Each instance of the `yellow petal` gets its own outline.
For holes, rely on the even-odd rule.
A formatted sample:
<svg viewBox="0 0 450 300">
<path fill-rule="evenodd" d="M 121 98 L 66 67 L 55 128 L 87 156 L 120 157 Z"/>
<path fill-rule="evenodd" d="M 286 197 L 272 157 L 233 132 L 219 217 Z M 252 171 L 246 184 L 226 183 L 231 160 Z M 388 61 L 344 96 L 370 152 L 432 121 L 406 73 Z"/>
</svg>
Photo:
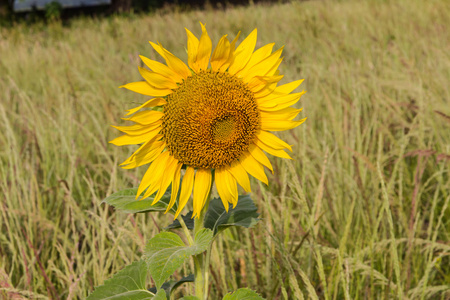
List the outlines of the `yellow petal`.
<svg viewBox="0 0 450 300">
<path fill-rule="evenodd" d="M 160 97 L 165 96 L 173 92 L 169 89 L 158 89 L 150 85 L 145 81 L 140 81 L 138 82 L 134 82 L 123 85 L 118 88 L 125 88 L 134 92 L 145 95 L 149 96 Z"/>
<path fill-rule="evenodd" d="M 109 142 L 109 143 L 113 144 L 117 146 L 129 145 L 136 144 L 140 144 L 146 142 L 155 138 L 159 134 L 160 128 L 158 127 L 146 133 L 139 135 L 130 135 L 126 134 L 116 138 Z"/>
<path fill-rule="evenodd" d="M 237 188 L 236 181 L 232 175 L 228 172 L 226 167 L 215 170 L 215 179 L 217 190 L 224 206 L 228 213 L 228 202 L 233 204 L 233 208 L 237 204 L 238 194 Z"/>
<path fill-rule="evenodd" d="M 200 216 L 201 211 L 206 201 L 211 189 L 212 179 L 211 169 L 198 169 L 196 173 L 193 191 L 193 213 L 192 217 Z"/>
<path fill-rule="evenodd" d="M 303 110 L 301 109 L 297 109 L 290 107 L 285 108 L 280 110 L 267 112 L 268 111 L 260 111 L 261 119 L 262 123 L 266 121 L 277 120 L 292 120 Z"/>
<path fill-rule="evenodd" d="M 246 192 L 251 192 L 251 188 L 249 178 L 247 173 L 240 163 L 239 161 L 234 161 L 231 165 L 229 169 L 229 170 L 238 183 L 241 185 Z"/>
<path fill-rule="evenodd" d="M 145 125 L 137 124 L 129 126 L 116 126 L 112 125 L 110 126 L 121 131 L 129 135 L 141 135 L 153 130 L 161 125 L 162 121 L 160 119 L 159 123 L 154 123 L 151 125 Z"/>
<path fill-rule="evenodd" d="M 255 141 L 256 146 L 257 146 L 268 153 L 275 156 L 283 158 L 292 159 L 286 152 L 282 150 L 274 149 L 271 147 L 258 140 Z"/>
<path fill-rule="evenodd" d="M 254 92 L 255 98 L 256 98 L 258 102 L 258 100 L 266 97 L 272 93 L 275 89 L 277 85 L 277 83 L 274 83 L 267 85 L 263 87 L 260 91 L 256 92 Z"/>
<path fill-rule="evenodd" d="M 171 194 L 171 198 L 167 208 L 165 212 L 166 213 L 172 208 L 176 201 L 178 194 L 180 185 L 181 169 L 183 164 L 181 163 L 180 162 L 177 166 L 172 183 Z"/>
<path fill-rule="evenodd" d="M 282 51 L 284 47 L 282 47 L 276 51 L 266 58 L 249 69 L 247 73 L 243 78 L 243 81 L 246 83 L 250 81 L 253 77 L 258 76 L 262 76 L 266 75 L 269 71 L 271 69 L 278 63 L 279 66 L 279 64 L 278 60 L 281 55 Z M 242 75 L 241 73 L 238 74 Z"/>
<path fill-rule="evenodd" d="M 212 43 L 210 38 L 205 27 L 201 22 L 200 24 L 202 28 L 202 35 L 200 39 L 198 47 L 197 60 L 196 62 L 200 70 L 206 70 L 208 67 L 209 60 L 211 55 L 212 47 Z"/>
<path fill-rule="evenodd" d="M 227 38 L 227 35 L 224 35 L 219 41 L 212 55 L 211 60 L 211 67 L 213 72 L 216 72 L 227 62 L 230 51 L 230 43 Z"/>
<path fill-rule="evenodd" d="M 305 79 L 299 79 L 301 80 L 297 80 L 290 83 L 285 84 L 281 86 L 277 87 L 276 92 L 288 94 L 290 93 L 298 87 L 304 80 Z"/>
<path fill-rule="evenodd" d="M 292 149 L 291 146 L 273 134 L 269 132 L 262 130 L 260 130 L 256 136 L 258 140 L 271 147 L 274 149 L 278 150 L 289 149 L 292 153 Z"/>
<path fill-rule="evenodd" d="M 158 191 L 157 195 L 156 195 L 152 205 L 156 203 L 164 194 L 168 186 L 173 178 L 173 173 L 175 169 L 178 162 L 173 156 L 169 153 L 162 166 L 155 166 L 155 177 L 158 179 L 153 180 L 142 198 L 145 198 L 151 195 L 155 192 Z"/>
<path fill-rule="evenodd" d="M 159 44 L 158 45 L 153 43 L 154 42 L 150 42 L 150 43 L 155 50 L 164 58 L 169 68 L 179 75 L 184 79 L 186 79 L 191 73 L 188 67 L 181 60 L 171 53 L 165 49 Z"/>
<path fill-rule="evenodd" d="M 149 145 L 143 144 L 147 147 L 141 148 L 134 152 L 132 156 L 122 163 L 121 165 L 123 169 L 130 169 L 134 168 L 150 163 L 158 157 L 164 149 L 166 145 L 164 141 L 158 141 L 147 144 Z"/>
<path fill-rule="evenodd" d="M 302 95 L 303 95 L 307 92 L 305 91 L 300 92 L 302 93 L 296 93 L 290 94 L 276 98 L 275 99 L 262 101 L 257 99 L 259 109 L 261 110 L 268 111 L 274 111 L 282 109 L 293 105 L 298 102 Z"/>
<path fill-rule="evenodd" d="M 219 72 L 225 72 L 233 61 L 234 57 L 235 49 L 235 45 L 239 37 L 241 32 L 239 31 L 235 38 L 230 44 L 229 52 L 227 61 L 219 68 Z"/>
<path fill-rule="evenodd" d="M 188 166 L 182 181 L 181 191 L 179 201 L 178 208 L 174 218 L 177 218 L 180 213 L 185 206 L 189 199 L 192 192 L 192 190 L 194 182 L 194 168 Z"/>
<path fill-rule="evenodd" d="M 136 123 L 138 123 L 142 125 L 147 125 L 154 124 L 160 120 L 164 115 L 164 113 L 159 111 L 147 110 L 145 111 L 139 112 L 128 118 L 122 118 L 123 120 L 132 121 Z"/>
<path fill-rule="evenodd" d="M 260 163 L 254 159 L 252 155 L 251 156 L 249 152 L 245 152 L 241 155 L 240 159 L 240 163 L 249 174 L 268 185 L 268 181 L 267 177 L 264 172 L 264 169 Z"/>
<path fill-rule="evenodd" d="M 199 41 L 192 32 L 185 28 L 187 35 L 188 58 L 188 63 L 189 67 L 197 73 L 199 71 L 196 64 L 198 51 Z"/>
<path fill-rule="evenodd" d="M 253 53 L 250 59 L 245 68 L 240 71 L 238 74 L 244 78 L 248 73 L 248 72 L 251 68 L 265 59 L 271 54 L 273 47 L 276 43 L 270 43 L 260 48 Z M 264 74 L 260 74 L 258 75 L 262 75 Z"/>
<path fill-rule="evenodd" d="M 141 75 L 148 83 L 154 87 L 165 89 L 175 89 L 178 87 L 175 81 L 157 73 L 153 72 L 150 71 L 144 68 L 138 67 L 139 71 Z"/>
<path fill-rule="evenodd" d="M 300 80 L 299 80 L 288 83 L 275 88 L 271 93 L 265 96 L 260 95 L 256 95 L 254 96 L 259 98 L 259 102 L 261 102 L 278 98 L 282 96 L 285 96 L 290 93 L 298 87 L 304 80 L 304 79 Z"/>
<path fill-rule="evenodd" d="M 306 119 L 306 118 L 303 119 L 298 121 L 280 120 L 269 120 L 262 122 L 261 127 L 262 130 L 271 131 L 280 131 L 292 129 L 298 126 L 303 123 Z"/>
<path fill-rule="evenodd" d="M 231 75 L 235 74 L 245 67 L 249 60 L 251 56 L 256 45 L 257 35 L 257 29 L 254 29 L 249 35 L 237 48 L 235 52 L 233 61 L 230 66 L 228 71 Z"/>
<path fill-rule="evenodd" d="M 135 108 L 127 110 L 128 113 L 125 115 L 129 115 L 133 114 L 139 110 L 143 108 L 147 108 L 152 107 L 165 105 L 167 102 L 162 98 L 155 98 L 149 100 L 143 104 Z"/>
<path fill-rule="evenodd" d="M 167 151 L 159 155 L 153 162 L 147 170 L 142 179 L 137 192 L 136 199 L 141 195 L 144 190 L 156 181 L 159 181 L 166 165 L 166 162 L 169 156 L 169 152 Z"/>
<path fill-rule="evenodd" d="M 249 147 L 249 152 L 253 158 L 257 160 L 257 161 L 271 170 L 272 174 L 274 173 L 273 168 L 269 160 L 264 152 L 258 147 L 254 144 L 251 144 Z"/>
<path fill-rule="evenodd" d="M 181 82 L 183 78 L 167 66 L 157 61 L 152 60 L 140 55 L 140 57 L 143 62 L 149 69 L 166 77 L 173 80 L 173 81 L 178 83 Z"/>
<path fill-rule="evenodd" d="M 254 76 L 248 84 L 248 88 L 252 90 L 252 92 L 256 94 L 258 92 L 268 86 L 281 80 L 284 76 L 285 75 L 279 75 L 275 76 Z"/>
<path fill-rule="evenodd" d="M 159 201 L 165 193 L 168 187 L 172 182 L 174 178 L 175 172 L 179 164 L 178 160 L 174 157 L 170 155 L 166 163 L 166 167 L 164 171 L 164 175 L 162 177 L 161 183 L 159 187 L 157 195 L 156 195 L 152 204 L 153 205 Z"/>
<path fill-rule="evenodd" d="M 150 140 L 152 141 L 148 141 L 142 144 L 130 157 L 126 159 L 123 163 L 119 164 L 120 166 L 128 164 L 133 160 L 134 160 L 136 155 L 142 151 L 143 151 L 146 153 L 148 149 L 152 148 L 152 145 L 154 140 Z"/>
</svg>

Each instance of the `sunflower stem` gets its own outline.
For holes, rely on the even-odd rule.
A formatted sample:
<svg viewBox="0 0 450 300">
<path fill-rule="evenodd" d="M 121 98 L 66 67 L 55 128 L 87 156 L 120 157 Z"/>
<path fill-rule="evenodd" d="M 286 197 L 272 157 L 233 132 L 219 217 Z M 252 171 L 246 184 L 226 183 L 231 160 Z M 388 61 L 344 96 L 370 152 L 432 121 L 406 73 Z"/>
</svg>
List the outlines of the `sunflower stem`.
<svg viewBox="0 0 450 300">
<path fill-rule="evenodd" d="M 198 298 L 202 300 L 205 299 L 205 275 L 204 260 L 203 253 L 194 256 L 195 271 L 194 269 L 195 281 L 195 294 Z M 194 234 L 195 234 L 200 230 L 203 228 L 203 218 L 202 214 L 201 214 L 198 219 L 195 219 L 194 224 Z"/>
<path fill-rule="evenodd" d="M 195 294 L 199 299 L 203 300 L 207 300 L 208 296 L 208 290 L 209 268 L 209 259 L 211 248 L 212 247 L 208 247 L 206 254 L 206 262 L 204 254 L 206 253 L 201 253 L 195 256 L 194 257 L 194 262 L 195 268 L 194 272 L 195 280 Z M 211 183 L 211 188 L 207 197 L 205 204 L 200 213 L 198 217 L 194 219 L 194 239 L 198 232 L 204 228 L 204 219 L 209 206 L 209 204 L 211 197 L 211 191 L 214 184 L 214 172 L 213 175 L 213 179 Z"/>
<path fill-rule="evenodd" d="M 212 243 L 214 242 L 211 242 L 206 252 L 205 271 L 206 269 L 205 276 L 205 285 L 204 283 L 205 289 L 205 297 L 204 299 L 206 300 L 208 296 L 209 284 L 209 268 L 210 258 L 212 250 Z"/>
<path fill-rule="evenodd" d="M 179 218 L 178 219 L 186 237 L 190 246 L 191 246 L 195 243 L 194 242 L 192 238 L 191 234 L 184 221 L 181 215 L 177 217 Z"/>
</svg>

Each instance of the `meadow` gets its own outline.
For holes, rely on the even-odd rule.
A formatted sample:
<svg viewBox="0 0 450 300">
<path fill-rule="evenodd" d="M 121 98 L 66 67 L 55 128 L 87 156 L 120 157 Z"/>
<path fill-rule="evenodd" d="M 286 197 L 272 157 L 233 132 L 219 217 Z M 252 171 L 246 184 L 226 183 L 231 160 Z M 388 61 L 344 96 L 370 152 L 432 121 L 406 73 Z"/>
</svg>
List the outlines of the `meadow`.
<svg viewBox="0 0 450 300">
<path fill-rule="evenodd" d="M 447 22 L 450 18 L 450 6 L 446 0 L 380 1 L 310 1 L 181 12 L 176 10 L 139 15 L 75 19 L 64 25 L 58 22 L 0 28 L 0 299 L 83 299 L 98 285 L 128 264 L 140 258 L 146 241 L 172 222 L 170 215 L 156 214 L 130 215 L 118 212 L 100 201 L 120 189 L 137 186 L 146 168 L 123 170 L 118 166 L 135 148 L 114 146 L 107 143 L 120 134 L 108 125 L 124 125 L 124 111 L 148 99 L 117 87 L 139 79 L 140 54 L 160 60 L 147 41 L 160 41 L 168 50 L 187 61 L 185 26 L 198 35 L 200 31 L 199 21 L 205 22 L 214 45 L 224 33 L 233 38 L 240 29 L 244 36 L 258 27 L 258 47 L 274 41 L 277 47 L 284 45 L 284 61 L 280 67 L 284 82 L 305 78 L 298 91 L 307 90 L 300 103 L 307 121 L 295 129 L 281 133 L 281 137 L 293 146 L 292 161 L 271 157 L 275 173 L 268 172 L 269 186 L 252 180 L 253 196 L 262 219 L 254 229 L 229 229 L 213 247 L 211 300 L 240 287 L 249 287 L 269 299 L 450 299 L 450 32 Z M 218 253 L 224 253 L 225 260 L 219 260 Z"/>
</svg>

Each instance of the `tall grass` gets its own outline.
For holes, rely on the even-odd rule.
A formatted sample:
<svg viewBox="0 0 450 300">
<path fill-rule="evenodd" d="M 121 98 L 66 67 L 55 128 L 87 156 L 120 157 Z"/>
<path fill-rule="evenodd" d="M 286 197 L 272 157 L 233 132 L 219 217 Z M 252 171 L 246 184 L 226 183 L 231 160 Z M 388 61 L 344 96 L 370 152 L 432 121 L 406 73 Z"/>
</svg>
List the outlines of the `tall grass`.
<svg viewBox="0 0 450 300">
<path fill-rule="evenodd" d="M 251 287 L 268 299 L 450 299 L 450 179 L 450 33 L 447 22 L 450 18 L 450 7 L 445 0 L 402 0 L 390 1 L 295 2 L 281 5 L 240 7 L 224 10 L 213 10 L 102 19 L 79 19 L 64 27 L 59 23 L 0 29 L 0 294 L 3 298 L 62 299 L 81 299 L 126 264 L 139 259 L 146 241 L 171 221 L 168 215 L 125 215 L 99 203 L 114 191 L 137 185 L 145 169 L 123 170 L 117 166 L 133 151 L 132 147 L 114 147 L 107 142 L 118 135 L 108 124 L 120 124 L 125 110 L 147 99 L 116 87 L 138 79 L 139 54 L 159 59 L 146 41 L 159 41 L 176 55 L 186 58 L 184 26 L 199 34 L 198 20 L 205 22 L 214 41 L 227 32 L 232 38 L 240 29 L 246 34 L 258 27 L 258 47 L 273 41 L 279 46 L 286 45 L 281 71 L 287 81 L 306 77 L 303 88 L 309 92 L 301 99 L 307 123 L 280 135 L 294 147 L 293 160 L 271 159 L 275 169 L 268 186 L 253 182 L 254 197 L 263 219 L 252 231 L 229 229 L 213 248 L 211 300 L 239 287 Z"/>
</svg>

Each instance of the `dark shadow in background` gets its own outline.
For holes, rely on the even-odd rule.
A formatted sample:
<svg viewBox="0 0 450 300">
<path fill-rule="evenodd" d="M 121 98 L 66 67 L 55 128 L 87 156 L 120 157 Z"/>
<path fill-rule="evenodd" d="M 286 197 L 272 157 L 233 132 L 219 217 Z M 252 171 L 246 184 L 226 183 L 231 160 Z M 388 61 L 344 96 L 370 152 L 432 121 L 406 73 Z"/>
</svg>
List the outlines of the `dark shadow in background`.
<svg viewBox="0 0 450 300">
<path fill-rule="evenodd" d="M 285 0 L 112 0 L 111 5 L 93 6 L 84 6 L 69 8 L 62 8 L 56 0 L 45 7 L 45 9 L 38 9 L 34 8 L 30 11 L 24 12 L 14 12 L 13 7 L 14 0 L 0 0 L 0 26 L 7 27 L 13 26 L 17 23 L 24 23 L 31 24 L 37 22 L 50 22 L 56 20 L 61 20 L 64 25 L 68 25 L 71 19 L 80 16 L 84 16 L 100 18 L 109 16 L 115 14 L 129 15 L 159 11 L 165 13 L 175 10 L 180 11 L 188 11 L 194 9 L 223 9 L 232 6 L 245 6 L 254 3 L 273 3 L 288 2 Z"/>
</svg>

